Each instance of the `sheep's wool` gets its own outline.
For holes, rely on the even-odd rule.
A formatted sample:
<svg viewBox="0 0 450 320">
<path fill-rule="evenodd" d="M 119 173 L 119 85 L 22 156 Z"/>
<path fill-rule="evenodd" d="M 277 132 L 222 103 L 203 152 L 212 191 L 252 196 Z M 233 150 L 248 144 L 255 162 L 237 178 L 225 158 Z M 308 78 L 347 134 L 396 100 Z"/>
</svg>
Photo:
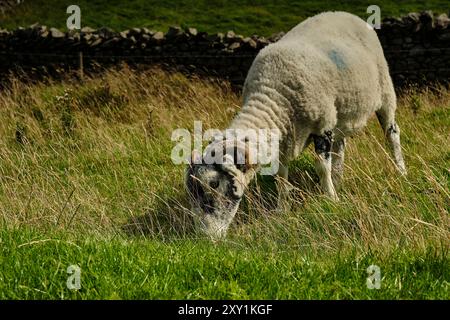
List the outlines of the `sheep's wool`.
<svg viewBox="0 0 450 320">
<path fill-rule="evenodd" d="M 375 31 L 364 21 L 358 17 L 344 12 L 326 12 L 310 18 L 296 26 L 277 42 L 266 46 L 256 57 L 248 73 L 243 90 L 243 106 L 241 111 L 232 122 L 231 128 L 278 128 L 282 134 L 284 145 L 283 153 L 288 159 L 297 156 L 304 148 L 310 135 L 322 135 L 327 131 L 332 131 L 336 138 L 344 137 L 364 127 L 369 117 L 382 107 L 393 119 L 395 111 L 396 98 L 383 51 Z"/>
</svg>

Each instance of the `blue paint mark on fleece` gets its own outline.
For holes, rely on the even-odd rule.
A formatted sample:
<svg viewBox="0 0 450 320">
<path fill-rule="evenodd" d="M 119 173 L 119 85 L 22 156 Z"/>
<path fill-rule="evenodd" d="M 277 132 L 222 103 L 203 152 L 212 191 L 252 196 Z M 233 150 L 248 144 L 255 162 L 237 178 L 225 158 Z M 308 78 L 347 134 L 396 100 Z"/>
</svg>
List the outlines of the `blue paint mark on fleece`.
<svg viewBox="0 0 450 320">
<path fill-rule="evenodd" d="M 340 53 L 335 50 L 332 50 L 328 52 L 328 56 L 333 62 L 337 67 L 340 70 L 345 69 L 347 66 L 342 57 Z"/>
</svg>

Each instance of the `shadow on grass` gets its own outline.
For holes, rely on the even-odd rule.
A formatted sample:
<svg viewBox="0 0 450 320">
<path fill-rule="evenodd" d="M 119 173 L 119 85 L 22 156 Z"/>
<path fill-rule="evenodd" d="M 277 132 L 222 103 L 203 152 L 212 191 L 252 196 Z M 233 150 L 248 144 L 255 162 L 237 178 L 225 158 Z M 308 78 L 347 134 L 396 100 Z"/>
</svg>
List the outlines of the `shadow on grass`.
<svg viewBox="0 0 450 320">
<path fill-rule="evenodd" d="M 185 192 L 180 192 L 177 196 L 173 196 L 169 198 L 162 198 L 156 194 L 155 205 L 149 209 L 142 215 L 129 218 L 126 224 L 121 227 L 127 236 L 142 236 L 148 238 L 156 238 L 160 240 L 174 240 L 187 237 L 192 237 L 196 235 L 194 218 L 193 213 L 189 210 L 190 206 Z"/>
</svg>

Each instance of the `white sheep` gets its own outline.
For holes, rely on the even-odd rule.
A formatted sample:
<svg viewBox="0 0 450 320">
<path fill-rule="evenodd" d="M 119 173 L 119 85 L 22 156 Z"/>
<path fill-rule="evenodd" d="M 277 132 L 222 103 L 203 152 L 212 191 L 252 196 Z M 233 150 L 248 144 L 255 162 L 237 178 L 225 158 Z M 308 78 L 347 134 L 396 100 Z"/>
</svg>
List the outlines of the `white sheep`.
<svg viewBox="0 0 450 320">
<path fill-rule="evenodd" d="M 406 173 L 400 143 L 400 130 L 395 120 L 396 96 L 382 48 L 376 34 L 365 21 L 351 14 L 343 12 L 326 12 L 310 18 L 295 27 L 276 43 L 269 45 L 259 52 L 248 73 L 243 90 L 243 106 L 228 129 L 277 129 L 281 133 L 278 176 L 286 181 L 288 177 L 287 164 L 304 150 L 310 142 L 314 142 L 317 157 L 316 168 L 323 191 L 333 199 L 337 199 L 336 188 L 342 175 L 345 144 L 345 137 L 364 127 L 370 116 L 375 112 L 386 135 L 394 156 L 395 163 L 402 174 Z M 206 164 L 196 155 L 187 171 L 187 188 L 193 199 L 193 210 L 199 214 L 202 228 L 210 236 L 219 237 L 225 234 L 237 210 L 245 189 L 253 178 L 259 167 L 246 162 L 240 166 L 229 159 L 236 159 L 236 155 L 247 156 L 249 151 L 245 141 L 234 141 L 234 148 L 224 147 L 228 139 L 213 142 L 208 146 L 204 156 L 213 150 L 224 152 L 225 164 Z M 286 183 L 279 183 L 280 204 L 284 202 L 288 189 Z"/>
</svg>

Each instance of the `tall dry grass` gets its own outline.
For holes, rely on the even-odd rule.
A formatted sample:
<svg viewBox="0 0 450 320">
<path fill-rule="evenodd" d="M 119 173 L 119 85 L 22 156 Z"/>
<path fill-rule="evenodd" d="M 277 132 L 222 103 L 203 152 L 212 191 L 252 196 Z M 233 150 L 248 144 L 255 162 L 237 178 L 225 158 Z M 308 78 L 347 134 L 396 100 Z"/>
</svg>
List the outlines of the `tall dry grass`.
<svg viewBox="0 0 450 320">
<path fill-rule="evenodd" d="M 0 93 L 0 212 L 1 226 L 34 228 L 43 231 L 63 230 L 76 236 L 94 235 L 104 237 L 119 235 L 127 237 L 137 235 L 166 240 L 198 237 L 192 230 L 192 222 L 183 185 L 184 167 L 172 165 L 170 154 L 174 143 L 170 140 L 172 131 L 177 128 L 193 128 L 194 121 L 202 121 L 205 128 L 224 128 L 239 109 L 240 97 L 226 82 L 209 79 L 188 78 L 181 74 L 154 69 L 137 73 L 124 66 L 85 80 L 81 83 L 69 80 L 28 85 L 17 81 Z M 226 241 L 246 245 L 308 248 L 315 252 L 349 250 L 356 248 L 393 248 L 397 247 L 424 248 L 431 246 L 448 247 L 449 241 L 450 91 L 441 85 L 427 89 L 410 88 L 399 95 L 398 121 L 402 131 L 402 142 L 409 174 L 405 177 L 399 177 L 388 154 L 382 133 L 376 121 L 371 121 L 365 130 L 348 140 L 344 178 L 339 203 L 330 202 L 318 191 L 311 149 L 291 164 L 291 183 L 296 187 L 291 196 L 291 211 L 276 214 L 273 209 L 274 192 L 272 179 L 260 176 L 247 194 Z"/>
</svg>

